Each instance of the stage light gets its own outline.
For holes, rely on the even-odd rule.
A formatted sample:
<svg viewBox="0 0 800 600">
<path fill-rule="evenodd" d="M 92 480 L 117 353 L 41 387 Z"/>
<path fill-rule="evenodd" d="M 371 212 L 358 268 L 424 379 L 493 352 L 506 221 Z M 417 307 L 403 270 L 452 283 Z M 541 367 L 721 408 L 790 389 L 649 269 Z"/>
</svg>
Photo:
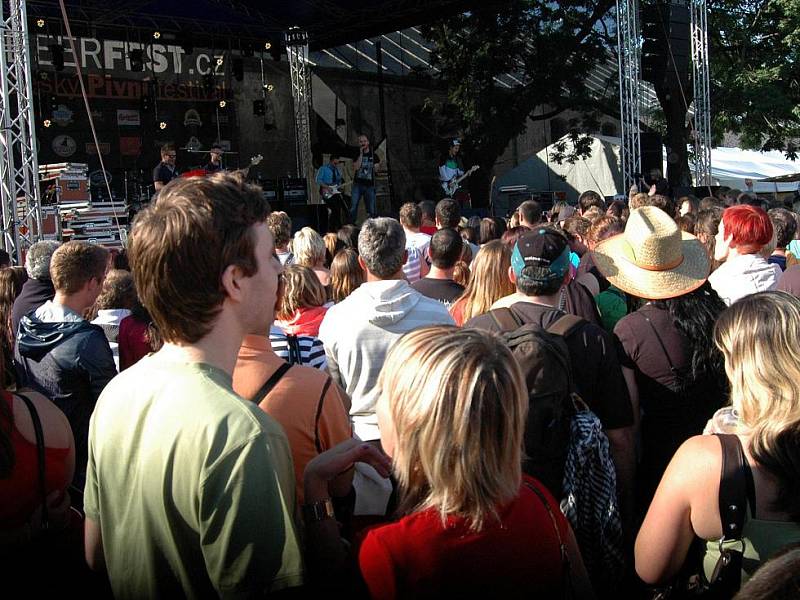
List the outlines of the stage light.
<svg viewBox="0 0 800 600">
<path fill-rule="evenodd" d="M 272 46 L 271 42 L 267 41 L 264 46 L 265 50 L 269 50 L 273 47 Z"/>
<path fill-rule="evenodd" d="M 266 87 L 266 88 L 268 92 L 272 92 L 274 88 L 273 84 L 268 84 Z"/>
<path fill-rule="evenodd" d="M 39 18 L 36 22 L 37 27 L 42 28 L 44 28 L 45 24 L 45 23 L 44 19 Z"/>
<path fill-rule="evenodd" d="M 162 120 L 159 124 L 159 128 L 162 130 L 166 129 L 167 127 L 167 123 L 163 121 Z"/>
<path fill-rule="evenodd" d="M 226 101 L 224 100 L 220 100 L 219 103 L 219 107 L 221 108 L 225 108 L 226 106 Z"/>
<path fill-rule="evenodd" d="M 51 125 L 52 124 L 50 119 L 45 119 L 43 122 L 43 124 L 45 128 L 49 128 Z"/>
<path fill-rule="evenodd" d="M 217 66 L 221 66 L 223 63 L 223 57 L 218 57 L 216 61 Z"/>
<path fill-rule="evenodd" d="M 160 39 L 161 35 L 160 31 L 155 31 L 153 34 L 153 38 L 156 39 Z"/>
</svg>

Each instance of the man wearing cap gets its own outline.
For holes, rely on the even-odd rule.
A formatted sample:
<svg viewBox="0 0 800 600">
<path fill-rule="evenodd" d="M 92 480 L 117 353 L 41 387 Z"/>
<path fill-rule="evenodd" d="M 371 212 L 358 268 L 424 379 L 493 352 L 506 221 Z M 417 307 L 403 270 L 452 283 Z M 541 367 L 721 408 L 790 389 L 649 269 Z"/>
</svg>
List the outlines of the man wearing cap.
<svg viewBox="0 0 800 600">
<path fill-rule="evenodd" d="M 449 192 L 448 185 L 452 180 L 463 175 L 464 171 L 462 162 L 459 156 L 460 146 L 460 140 L 454 139 L 450 142 L 447 155 L 440 161 L 439 168 L 439 176 L 441 184 L 445 192 Z"/>
<path fill-rule="evenodd" d="M 617 471 L 618 489 L 623 517 L 631 515 L 634 466 L 633 410 L 611 335 L 596 324 L 587 321 L 577 327 L 564 339 L 571 357 L 574 381 L 579 394 L 600 420 L 610 443 L 610 447 Z M 508 274 L 518 292 L 499 301 L 491 309 L 509 308 L 522 324 L 534 323 L 546 329 L 566 313 L 561 307 L 570 275 L 569 246 L 565 237 L 552 227 L 543 226 L 520 236 L 515 245 Z M 500 332 L 500 328 L 490 312 L 467 321 L 464 326 Z"/>
<path fill-rule="evenodd" d="M 212 174 L 222 170 L 221 160 L 223 152 L 222 147 L 218 144 L 213 144 L 210 149 L 209 154 L 209 161 L 203 168 L 208 174 Z"/>
</svg>

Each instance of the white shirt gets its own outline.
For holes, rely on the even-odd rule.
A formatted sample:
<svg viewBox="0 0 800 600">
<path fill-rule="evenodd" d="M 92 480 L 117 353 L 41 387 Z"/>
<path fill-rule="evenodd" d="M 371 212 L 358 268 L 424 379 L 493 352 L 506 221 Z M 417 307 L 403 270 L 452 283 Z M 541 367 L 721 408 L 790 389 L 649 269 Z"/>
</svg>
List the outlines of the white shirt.
<svg viewBox="0 0 800 600">
<path fill-rule="evenodd" d="M 431 236 L 427 234 L 419 232 L 412 232 L 406 229 L 406 242 L 407 260 L 403 267 L 403 271 L 409 283 L 413 283 L 419 280 L 421 276 L 421 261 L 425 259 L 430 243 Z"/>
<path fill-rule="evenodd" d="M 709 277 L 709 283 L 727 305 L 731 304 L 741 298 L 754 293 L 774 290 L 782 273 L 780 267 L 775 264 L 768 263 L 766 259 L 756 254 L 747 254 L 733 257 L 727 260 L 715 271 Z"/>
</svg>

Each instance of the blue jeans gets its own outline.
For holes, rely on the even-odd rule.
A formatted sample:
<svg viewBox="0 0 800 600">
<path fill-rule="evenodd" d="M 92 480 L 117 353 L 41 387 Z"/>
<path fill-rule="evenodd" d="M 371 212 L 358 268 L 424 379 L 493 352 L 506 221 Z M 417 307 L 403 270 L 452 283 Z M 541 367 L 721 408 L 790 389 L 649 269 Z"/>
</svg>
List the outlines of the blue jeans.
<svg viewBox="0 0 800 600">
<path fill-rule="evenodd" d="M 355 224 L 358 213 L 359 201 L 362 195 L 364 196 L 367 213 L 370 218 L 374 218 L 377 216 L 376 207 L 376 198 L 375 187 L 358 183 L 354 183 L 352 189 L 351 197 L 352 199 L 350 211 L 351 215 L 351 221 Z"/>
</svg>

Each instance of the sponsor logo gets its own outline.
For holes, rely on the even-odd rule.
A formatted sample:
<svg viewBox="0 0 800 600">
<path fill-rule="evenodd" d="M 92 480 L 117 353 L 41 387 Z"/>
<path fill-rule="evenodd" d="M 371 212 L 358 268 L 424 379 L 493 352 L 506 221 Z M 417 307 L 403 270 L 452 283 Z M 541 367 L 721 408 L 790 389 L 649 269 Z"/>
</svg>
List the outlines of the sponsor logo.
<svg viewBox="0 0 800 600">
<path fill-rule="evenodd" d="M 77 148 L 77 143 L 73 138 L 67 135 L 58 135 L 52 142 L 51 146 L 56 155 L 63 157 L 68 157 L 73 155 Z"/>
<path fill-rule="evenodd" d="M 67 106 L 63 104 L 59 104 L 57 109 L 54 110 L 52 114 L 53 121 L 60 126 L 66 126 L 72 123 L 74 114 Z"/>
<path fill-rule="evenodd" d="M 198 112 L 196 109 L 190 109 L 185 112 L 183 124 L 188 127 L 191 126 L 202 126 L 202 122 Z"/>
<path fill-rule="evenodd" d="M 117 123 L 121 126 L 140 126 L 141 122 L 139 110 L 125 109 L 117 109 Z"/>
</svg>

